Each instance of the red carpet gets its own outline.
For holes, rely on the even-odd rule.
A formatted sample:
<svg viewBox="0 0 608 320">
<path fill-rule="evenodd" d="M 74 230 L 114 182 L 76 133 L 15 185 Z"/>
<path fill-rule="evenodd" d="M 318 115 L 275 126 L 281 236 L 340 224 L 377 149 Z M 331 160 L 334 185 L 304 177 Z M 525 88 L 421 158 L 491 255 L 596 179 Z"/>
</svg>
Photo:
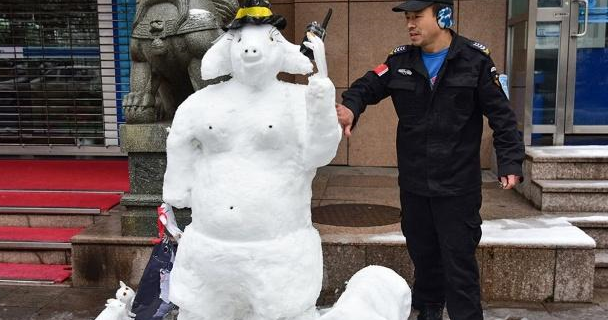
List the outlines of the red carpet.
<svg viewBox="0 0 608 320">
<path fill-rule="evenodd" d="M 0 207 L 37 207 L 60 208 L 89 208 L 93 209 L 97 208 L 102 211 L 106 211 L 119 203 L 121 196 L 120 194 L 111 194 L 72 192 L 16 192 L 0 191 Z"/>
<path fill-rule="evenodd" d="M 75 235 L 81 232 L 84 228 L 40 228 L 18 227 L 0 227 L 0 241 L 12 241 L 35 242 L 54 242 L 65 243 L 70 242 L 70 239 Z"/>
<path fill-rule="evenodd" d="M 27 280 L 48 281 L 52 281 L 55 283 L 60 283 L 70 277 L 72 271 L 70 265 L 53 265 L 31 264 L 0 263 L 0 279 L 9 280 Z"/>
<path fill-rule="evenodd" d="M 128 192 L 129 188 L 128 161 L 124 160 L 0 160 L 0 189 L 7 190 L 65 190 L 110 191 Z"/>
</svg>

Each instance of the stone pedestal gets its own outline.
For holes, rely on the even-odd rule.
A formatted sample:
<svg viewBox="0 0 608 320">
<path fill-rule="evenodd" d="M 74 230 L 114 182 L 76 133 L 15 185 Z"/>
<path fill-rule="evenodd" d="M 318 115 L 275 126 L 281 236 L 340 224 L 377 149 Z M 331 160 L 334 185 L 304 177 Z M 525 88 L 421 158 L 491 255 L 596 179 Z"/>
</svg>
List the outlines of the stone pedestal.
<svg viewBox="0 0 608 320">
<path fill-rule="evenodd" d="M 130 187 L 130 193 L 125 193 L 121 200 L 121 205 L 125 206 L 127 210 L 123 215 L 121 220 L 122 234 L 126 236 L 157 236 L 157 208 L 162 202 L 162 193 L 163 179 L 166 167 L 166 140 L 170 123 L 157 123 L 153 124 L 125 124 L 120 127 L 121 149 L 128 154 Z M 190 222 L 190 210 L 175 210 L 178 225 L 182 228 Z"/>
</svg>

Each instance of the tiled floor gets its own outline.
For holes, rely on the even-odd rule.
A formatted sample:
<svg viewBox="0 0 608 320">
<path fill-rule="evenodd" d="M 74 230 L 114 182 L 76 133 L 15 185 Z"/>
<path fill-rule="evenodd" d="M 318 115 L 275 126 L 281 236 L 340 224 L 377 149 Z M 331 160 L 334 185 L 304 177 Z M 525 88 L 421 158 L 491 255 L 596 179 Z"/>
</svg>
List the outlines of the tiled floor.
<svg viewBox="0 0 608 320">
<path fill-rule="evenodd" d="M 93 319 L 103 310 L 106 300 L 113 297 L 115 290 L 94 288 L 72 288 L 13 286 L 0 286 L 0 319 L 5 320 L 76 320 Z"/>
<path fill-rule="evenodd" d="M 115 290 L 95 288 L 69 288 L 0 286 L 0 319 L 5 320 L 92 320 L 103 310 L 106 299 L 113 297 Z M 484 311 L 486 320 L 520 320 L 525 318 L 529 320 L 603 320 L 608 319 L 608 289 L 596 289 L 594 303 L 582 304 L 508 303 L 484 303 Z M 416 314 L 412 313 L 410 319 L 415 319 Z M 443 319 L 448 319 L 447 314 Z"/>
<path fill-rule="evenodd" d="M 331 166 L 319 169 L 313 184 L 313 206 L 342 203 L 366 203 L 400 207 L 399 196 L 399 189 L 397 179 L 398 173 L 396 168 L 359 168 Z M 539 210 L 533 207 L 531 203 L 513 190 L 503 190 L 498 187 L 496 176 L 488 171 L 484 171 L 482 176 L 483 186 L 482 190 L 483 202 L 481 213 L 483 219 L 518 218 L 536 216 L 543 214 Z"/>
<path fill-rule="evenodd" d="M 320 168 L 313 182 L 312 207 L 334 204 L 353 203 L 361 203 L 390 206 L 400 208 L 399 191 L 397 179 L 398 173 L 396 168 L 344 167 L 332 166 Z M 482 175 L 483 184 L 482 188 L 483 204 L 480 212 L 483 219 L 487 220 L 507 218 L 511 219 L 538 216 L 543 214 L 515 190 L 503 190 L 498 187 L 497 179 L 495 175 L 489 171 L 484 171 Z M 367 234 L 401 232 L 399 223 L 391 225 L 378 227 L 350 228 L 314 224 L 322 235 Z"/>
</svg>

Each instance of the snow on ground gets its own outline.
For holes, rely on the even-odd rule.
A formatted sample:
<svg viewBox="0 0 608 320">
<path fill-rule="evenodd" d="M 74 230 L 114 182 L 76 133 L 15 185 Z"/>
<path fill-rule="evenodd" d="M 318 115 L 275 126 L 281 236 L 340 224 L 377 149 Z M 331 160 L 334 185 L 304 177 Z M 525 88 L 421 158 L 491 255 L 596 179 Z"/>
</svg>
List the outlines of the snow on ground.
<svg viewBox="0 0 608 320">
<path fill-rule="evenodd" d="M 591 217 L 575 218 L 558 217 L 554 218 L 499 219 L 483 221 L 482 228 L 483 235 L 479 246 L 503 246 L 507 245 L 518 246 L 547 247 L 586 247 L 591 248 L 595 247 L 595 241 L 584 232 L 570 223 L 570 221 L 608 221 L 608 217 L 596 216 Z M 370 235 L 368 240 L 372 242 L 392 242 L 403 243 L 406 241 L 403 235 L 399 232 Z"/>
<path fill-rule="evenodd" d="M 593 222 L 604 223 L 608 223 L 608 216 L 588 216 L 586 217 L 568 217 L 567 220 L 574 223 L 577 222 Z"/>
<path fill-rule="evenodd" d="M 584 232 L 570 223 L 567 218 L 560 217 L 558 218 L 549 218 L 505 219 L 485 221 L 482 226 L 483 234 L 482 239 L 480 244 L 485 246 L 498 245 L 518 245 L 545 247 L 584 247 L 595 248 L 595 241 Z"/>
<path fill-rule="evenodd" d="M 600 146 L 591 145 L 587 146 L 561 146 L 539 147 L 530 147 L 526 148 L 529 154 L 535 157 L 557 157 L 561 156 L 570 158 L 574 157 L 583 158 L 605 158 L 608 154 L 608 146 Z"/>
</svg>

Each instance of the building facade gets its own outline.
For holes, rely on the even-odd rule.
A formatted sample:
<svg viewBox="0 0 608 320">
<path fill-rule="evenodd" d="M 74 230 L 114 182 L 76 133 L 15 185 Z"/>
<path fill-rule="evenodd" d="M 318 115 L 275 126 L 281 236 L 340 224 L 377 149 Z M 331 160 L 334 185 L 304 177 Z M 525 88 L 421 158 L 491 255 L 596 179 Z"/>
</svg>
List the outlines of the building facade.
<svg viewBox="0 0 608 320">
<path fill-rule="evenodd" d="M 118 127 L 124 121 L 121 112 L 122 96 L 129 92 L 129 65 L 128 46 L 130 27 L 135 9 L 135 0 L 4 0 L 0 5 L 0 155 L 121 155 Z M 607 42 L 608 0 L 455 0 L 456 24 L 454 31 L 489 46 L 499 71 L 509 75 L 511 101 L 527 145 L 608 144 L 608 55 Z M 296 43 L 302 39 L 306 25 L 315 20 L 320 21 L 330 7 L 334 12 L 329 24 L 326 45 L 330 76 L 336 87 L 338 96 L 357 78 L 384 61 L 390 49 L 409 42 L 404 15 L 390 11 L 400 1 L 364 0 L 274 0 L 272 10 L 288 19 L 285 37 Z M 343 140 L 333 164 L 355 166 L 396 166 L 395 145 L 396 118 L 390 98 L 367 110 L 352 138 Z M 492 162 L 491 129 L 484 130 L 482 146 L 482 166 L 489 168 Z M 305 77 L 287 77 L 290 81 L 306 82 Z"/>
</svg>

